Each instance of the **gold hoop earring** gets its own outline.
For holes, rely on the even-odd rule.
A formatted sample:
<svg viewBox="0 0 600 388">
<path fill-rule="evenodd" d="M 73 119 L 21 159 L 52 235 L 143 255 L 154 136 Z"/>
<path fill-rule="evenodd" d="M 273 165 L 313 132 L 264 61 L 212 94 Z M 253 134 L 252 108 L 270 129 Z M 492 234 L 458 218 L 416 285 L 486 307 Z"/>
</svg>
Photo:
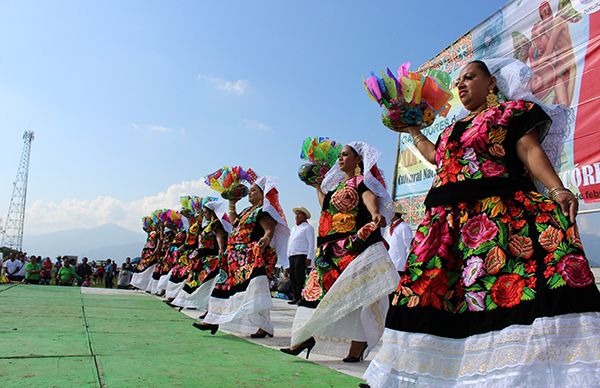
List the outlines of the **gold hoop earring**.
<svg viewBox="0 0 600 388">
<path fill-rule="evenodd" d="M 358 165 L 356 165 L 354 173 L 355 173 L 355 176 L 361 175 L 362 172 L 360 166 Z"/>
<path fill-rule="evenodd" d="M 494 90 L 489 90 L 489 92 L 486 97 L 486 104 L 488 108 L 494 108 L 499 106 L 499 104 L 497 96 L 493 91 Z"/>
</svg>

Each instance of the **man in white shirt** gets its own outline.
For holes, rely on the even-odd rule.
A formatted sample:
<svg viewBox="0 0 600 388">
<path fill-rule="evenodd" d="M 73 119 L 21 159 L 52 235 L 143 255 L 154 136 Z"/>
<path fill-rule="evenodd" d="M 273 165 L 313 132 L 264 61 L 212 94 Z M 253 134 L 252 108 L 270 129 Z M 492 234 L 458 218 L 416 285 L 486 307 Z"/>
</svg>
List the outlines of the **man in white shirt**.
<svg viewBox="0 0 600 388">
<path fill-rule="evenodd" d="M 8 260 L 4 263 L 5 273 L 8 279 L 12 281 L 20 281 L 24 278 L 19 278 L 19 273 L 23 267 L 23 263 L 19 260 L 17 260 L 15 254 L 11 254 Z"/>
<path fill-rule="evenodd" d="M 288 242 L 288 248 L 287 252 L 290 263 L 291 292 L 293 296 L 293 300 L 287 303 L 292 304 L 297 304 L 301 299 L 301 293 L 306 277 L 306 265 L 307 259 L 314 259 L 315 239 L 314 229 L 307 221 L 311 216 L 310 212 L 304 207 L 292 208 L 295 215 L 295 221 L 296 225 L 291 229 L 291 233 Z"/>
<path fill-rule="evenodd" d="M 386 229 L 383 236 L 389 245 L 389 254 L 397 270 L 400 272 L 404 271 L 407 258 L 413 236 L 410 226 L 402 218 L 403 213 L 401 205 L 397 201 L 395 204 L 395 214 L 390 224 Z"/>
</svg>

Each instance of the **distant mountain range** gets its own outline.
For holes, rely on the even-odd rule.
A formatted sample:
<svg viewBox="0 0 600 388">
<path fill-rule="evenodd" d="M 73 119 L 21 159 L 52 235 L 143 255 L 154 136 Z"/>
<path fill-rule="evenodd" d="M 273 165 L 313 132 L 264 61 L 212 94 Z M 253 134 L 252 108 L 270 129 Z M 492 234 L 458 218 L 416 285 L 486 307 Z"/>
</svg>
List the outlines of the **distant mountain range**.
<svg viewBox="0 0 600 388">
<path fill-rule="evenodd" d="M 120 263 L 128 256 L 133 258 L 139 256 L 146 238 L 144 233 L 134 232 L 113 224 L 105 224 L 94 228 L 69 230 L 39 235 L 25 235 L 23 243 L 24 250 L 29 254 L 39 255 L 43 257 L 48 256 L 52 258 L 64 255 L 75 255 L 81 258 L 85 256 L 91 260 L 95 260 L 111 258 Z"/>
</svg>

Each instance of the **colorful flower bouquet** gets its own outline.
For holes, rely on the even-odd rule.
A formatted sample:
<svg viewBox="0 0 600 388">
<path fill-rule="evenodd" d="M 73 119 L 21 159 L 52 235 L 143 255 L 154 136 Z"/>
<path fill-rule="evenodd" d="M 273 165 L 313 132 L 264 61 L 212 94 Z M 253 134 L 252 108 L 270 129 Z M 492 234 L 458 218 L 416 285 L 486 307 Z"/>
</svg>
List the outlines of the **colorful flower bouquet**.
<svg viewBox="0 0 600 388">
<path fill-rule="evenodd" d="M 207 202 L 216 200 L 218 198 L 212 197 L 186 196 L 180 196 L 180 202 L 182 207 L 180 211 L 183 215 L 187 217 L 194 216 L 198 216 L 202 214 L 203 207 Z"/>
<path fill-rule="evenodd" d="M 298 173 L 300 180 L 308 185 L 313 186 L 320 183 L 325 175 L 336 162 L 343 146 L 328 138 L 324 137 L 313 138 L 309 137 L 304 140 L 300 157 L 308 162 L 300 166 Z"/>
<path fill-rule="evenodd" d="M 397 78 L 389 68 L 379 76 L 372 72 L 370 76 L 363 83 L 371 99 L 383 107 L 382 120 L 383 124 L 394 131 L 403 132 L 402 129 L 411 126 L 427 127 L 433 123 L 437 115 L 446 116 L 450 109 L 448 102 L 452 96 L 450 89 L 451 79 L 449 74 L 439 70 L 430 69 L 426 75 L 416 72 L 409 72 L 410 63 L 406 63 L 399 67 Z"/>
<path fill-rule="evenodd" d="M 248 187 L 243 183 L 253 184 L 258 178 L 255 172 L 251 169 L 244 170 L 241 166 L 235 166 L 231 168 L 226 166 L 205 177 L 205 183 L 210 186 L 214 190 L 219 192 L 224 199 L 238 199 L 242 198 L 248 194 Z"/>
</svg>

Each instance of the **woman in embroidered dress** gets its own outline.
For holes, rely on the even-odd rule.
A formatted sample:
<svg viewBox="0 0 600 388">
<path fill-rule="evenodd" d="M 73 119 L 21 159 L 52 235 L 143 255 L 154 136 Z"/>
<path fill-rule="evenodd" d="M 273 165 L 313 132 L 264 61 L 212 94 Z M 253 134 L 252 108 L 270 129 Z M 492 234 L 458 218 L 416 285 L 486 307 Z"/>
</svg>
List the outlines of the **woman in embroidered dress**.
<svg viewBox="0 0 600 388">
<path fill-rule="evenodd" d="M 320 217 L 315 264 L 306 282 L 295 318 L 290 348 L 280 349 L 285 353 L 297 355 L 306 348 L 307 356 L 314 345 L 319 344 L 319 352 L 342 357 L 347 352 L 344 362 L 357 362 L 362 360 L 368 350 L 373 349 L 383 332 L 385 316 L 388 308 L 388 295 L 395 289 L 399 278 L 386 249 L 380 230 L 392 217 L 394 208 L 392 200 L 387 192 L 382 174 L 376 164 L 381 154 L 377 149 L 363 142 L 354 142 L 345 146 L 340 154 L 338 163 L 326 175 L 320 187 L 316 187 L 322 210 Z"/>
<path fill-rule="evenodd" d="M 208 313 L 202 323 L 194 323 L 194 326 L 202 330 L 210 330 L 213 335 L 218 329 L 219 324 L 234 322 L 244 331 L 258 330 L 250 336 L 256 338 L 263 338 L 274 334 L 270 316 L 272 305 L 269 282 L 276 264 L 278 255 L 285 255 L 289 230 L 279 201 L 274 179 L 270 177 L 262 177 L 251 186 L 248 196 L 251 206 L 237 214 L 235 208 L 236 200 L 230 200 L 229 216 L 233 223 L 233 228 L 228 238 L 227 247 L 223 256 L 219 275 L 209 301 Z"/>
<path fill-rule="evenodd" d="M 219 200 L 212 200 L 204 204 L 204 217 L 208 222 L 199 235 L 196 249 L 189 254 L 191 270 L 180 293 L 171 304 L 184 308 L 191 308 L 201 310 L 206 310 L 208 306 L 208 301 L 220 268 L 220 261 L 226 248 L 227 236 L 231 229 L 225 201 Z"/>
<path fill-rule="evenodd" d="M 143 222 L 143 228 L 147 235 L 147 239 L 141 253 L 141 260 L 134 268 L 134 273 L 132 277 L 131 284 L 134 287 L 143 290 L 145 290 L 152 276 L 156 263 L 158 260 L 159 243 L 160 241 L 158 232 L 160 225 L 153 222 L 151 217 L 144 217 Z"/>
<path fill-rule="evenodd" d="M 191 269 L 191 261 L 190 254 L 197 249 L 198 241 L 198 236 L 201 230 L 202 220 L 202 213 L 194 214 L 190 209 L 182 209 L 181 213 L 188 221 L 189 228 L 186 233 L 185 241 L 178 251 L 177 259 L 170 272 L 165 295 L 167 304 L 173 307 L 172 303 L 184 286 Z"/>
<path fill-rule="evenodd" d="M 181 229 L 182 225 L 175 225 L 171 224 L 168 228 L 170 232 L 166 234 L 165 239 L 168 248 L 162 257 L 157 263 L 150 282 L 149 285 L 153 294 L 162 295 L 165 291 L 172 268 L 177 261 L 178 256 L 180 252 L 180 247 L 182 247 L 185 241 L 186 236 L 186 232 Z"/>
<path fill-rule="evenodd" d="M 437 175 L 425 201 L 426 214 L 415 235 L 404 274 L 392 299 L 381 349 L 364 374 L 371 387 L 428 386 L 495 386 L 578 387 L 597 385 L 600 372 L 600 298 L 574 222 L 577 212 L 577 199 L 562 184 L 540 144 L 552 122 L 546 111 L 554 118 L 560 118 L 561 107 L 541 107 L 525 87 L 532 71 L 520 62 L 508 58 L 472 62 L 462 69 L 457 86 L 461 103 L 471 113 L 444 130 L 435 146 L 421 134 L 418 128 L 409 128 L 415 145 L 425 158 L 437 165 Z M 549 198 L 537 191 L 531 177 L 537 178 L 549 191 Z M 498 91 L 509 100 L 499 104 L 495 103 Z"/>
</svg>

